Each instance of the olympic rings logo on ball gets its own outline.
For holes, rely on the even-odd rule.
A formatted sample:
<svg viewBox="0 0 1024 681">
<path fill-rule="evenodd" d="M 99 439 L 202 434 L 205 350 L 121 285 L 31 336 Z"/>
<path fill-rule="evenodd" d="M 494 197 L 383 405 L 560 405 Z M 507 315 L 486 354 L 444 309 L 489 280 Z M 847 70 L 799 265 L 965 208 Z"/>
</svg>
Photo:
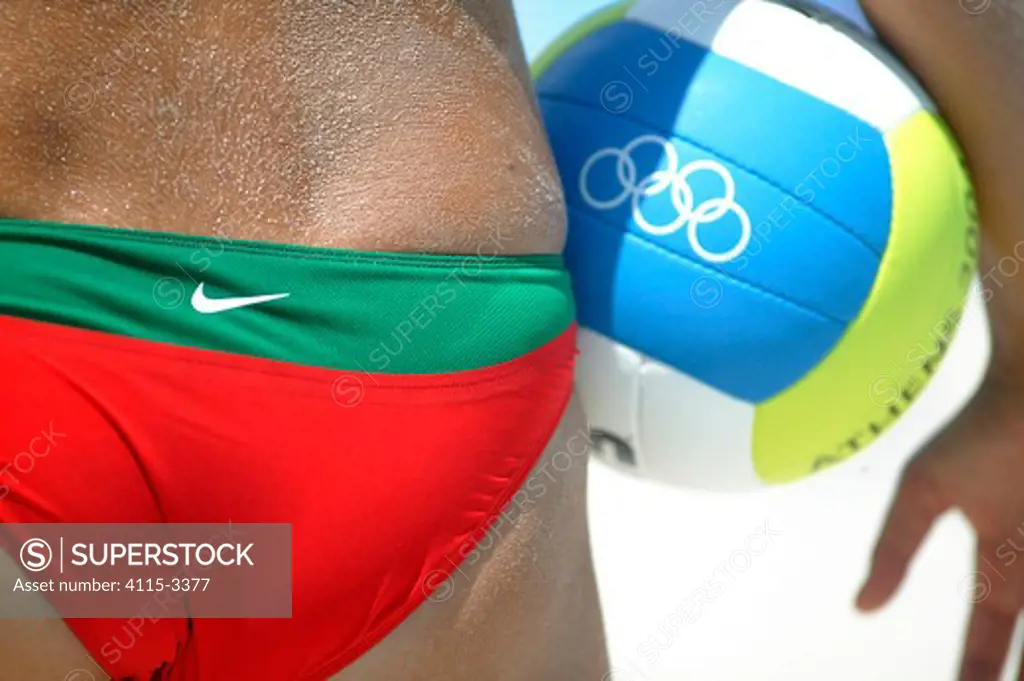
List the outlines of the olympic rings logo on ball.
<svg viewBox="0 0 1024 681">
<path fill-rule="evenodd" d="M 654 236 L 668 236 L 686 227 L 689 244 L 698 256 L 710 263 L 724 263 L 734 260 L 744 252 L 752 236 L 751 220 L 745 209 L 736 202 L 736 182 L 726 167 L 716 161 L 704 160 L 690 162 L 681 168 L 678 151 L 669 141 L 657 135 L 649 134 L 637 137 L 622 149 L 608 147 L 598 150 L 585 162 L 579 176 L 579 189 L 586 203 L 597 211 L 614 210 L 630 199 L 634 221 L 645 232 Z M 730 212 L 736 214 L 741 226 L 741 235 L 735 247 L 723 252 L 708 251 L 701 243 L 698 232 L 699 228 L 718 221 Z M 616 177 L 623 190 L 610 199 L 597 199 L 590 190 L 590 174 L 596 164 L 607 158 L 616 160 Z M 650 223 L 642 213 L 641 200 L 661 193 L 669 189 L 671 201 L 679 215 L 669 224 L 657 225 Z M 639 147 L 648 144 L 661 146 L 668 161 L 668 168 L 656 171 L 637 182 L 638 169 L 631 153 Z M 689 176 L 702 171 L 716 173 L 725 186 L 725 195 L 696 205 L 694 192 L 688 181 Z"/>
</svg>

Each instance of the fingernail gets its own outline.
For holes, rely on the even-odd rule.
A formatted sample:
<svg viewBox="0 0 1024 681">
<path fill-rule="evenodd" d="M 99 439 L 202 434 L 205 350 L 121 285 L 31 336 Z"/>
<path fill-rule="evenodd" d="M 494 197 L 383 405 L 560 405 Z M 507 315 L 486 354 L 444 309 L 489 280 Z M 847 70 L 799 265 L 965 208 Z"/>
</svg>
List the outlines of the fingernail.
<svg viewBox="0 0 1024 681">
<path fill-rule="evenodd" d="M 870 584 L 865 584 L 861 589 L 856 598 L 855 607 L 862 612 L 869 612 L 878 606 L 870 600 L 870 592 L 869 588 Z"/>
</svg>

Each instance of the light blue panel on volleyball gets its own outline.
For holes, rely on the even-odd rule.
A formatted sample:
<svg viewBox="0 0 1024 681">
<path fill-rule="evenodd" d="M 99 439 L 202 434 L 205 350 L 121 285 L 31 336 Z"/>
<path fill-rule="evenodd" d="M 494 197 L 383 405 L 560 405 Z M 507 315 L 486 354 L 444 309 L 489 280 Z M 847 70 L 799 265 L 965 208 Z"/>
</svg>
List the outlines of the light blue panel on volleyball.
<svg viewBox="0 0 1024 681">
<path fill-rule="evenodd" d="M 817 0 L 818 4 L 848 19 L 866 33 L 870 35 L 875 34 L 857 0 Z"/>
<path fill-rule="evenodd" d="M 543 100 L 542 107 L 569 205 L 616 229 L 630 231 L 660 249 L 682 256 L 706 273 L 716 272 L 844 324 L 856 318 L 874 283 L 880 259 L 854 237 L 796 199 L 741 168 L 679 139 L 648 136 L 645 129 L 621 117 L 558 101 Z M 678 185 L 685 195 L 673 190 L 669 177 L 689 168 L 699 168 L 710 159 L 721 165 L 719 170 L 704 167 L 691 173 Z M 686 214 L 703 214 L 692 234 L 688 229 Z M 645 178 L 656 178 L 646 192 L 629 191 L 626 184 L 636 189 Z M 665 227 L 664 234 L 650 234 L 636 221 L 638 217 L 648 227 Z M 585 137 L 573 133 L 585 128 Z M 640 144 L 629 145 L 634 140 L 647 140 Z"/>
<path fill-rule="evenodd" d="M 745 66 L 685 41 L 670 42 L 665 33 L 644 25 L 623 21 L 597 30 L 567 50 L 536 83 L 541 100 L 575 103 L 633 121 L 653 133 L 673 134 L 767 181 L 786 193 L 797 196 L 810 209 L 845 230 L 878 256 L 886 249 L 893 200 L 888 155 L 881 133 L 844 111 Z M 609 92 L 629 92 L 631 100 L 627 108 L 621 98 L 609 99 Z M 578 122 L 577 137 L 589 136 L 586 119 Z"/>
<path fill-rule="evenodd" d="M 572 224 L 566 250 L 567 264 L 572 272 L 580 323 L 740 399 L 759 403 L 791 385 L 825 357 L 842 335 L 845 325 L 711 272 L 639 238 L 594 219 L 591 214 L 569 208 Z"/>
<path fill-rule="evenodd" d="M 527 58 L 532 61 L 551 42 L 576 22 L 587 15 L 611 4 L 611 0 L 513 0 L 522 41 Z M 870 35 L 873 32 L 856 0 L 812 0 L 811 4 L 816 4 L 826 8 L 847 19 Z"/>
<path fill-rule="evenodd" d="M 874 36 L 875 33 L 862 9 L 858 0 L 805 0 L 811 5 L 823 8 L 833 13 L 847 21 L 869 36 Z"/>
</svg>

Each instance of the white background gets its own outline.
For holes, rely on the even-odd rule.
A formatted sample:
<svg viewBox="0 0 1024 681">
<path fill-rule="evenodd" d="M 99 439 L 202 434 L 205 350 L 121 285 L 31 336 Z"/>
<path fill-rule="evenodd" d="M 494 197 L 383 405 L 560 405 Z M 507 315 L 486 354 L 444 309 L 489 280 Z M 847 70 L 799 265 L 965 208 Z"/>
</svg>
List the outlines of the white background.
<svg viewBox="0 0 1024 681">
<path fill-rule="evenodd" d="M 946 515 L 930 534 L 903 587 L 891 605 L 876 616 L 857 615 L 852 603 L 867 567 L 870 552 L 902 468 L 913 452 L 962 407 L 975 389 L 988 357 L 988 339 L 981 305 L 975 300 L 939 374 L 909 413 L 871 449 L 853 461 L 800 484 L 756 494 L 718 496 L 673 489 L 627 477 L 596 462 L 592 465 L 590 511 L 596 565 L 616 681 L 736 681 L 740 679 L 806 681 L 940 681 L 955 678 L 969 604 L 974 538 L 969 526 L 959 513 Z M 514 0 L 529 58 L 578 18 L 606 3 L 601 0 Z M 716 598 L 696 608 L 691 598 L 710 579 L 717 579 Z M 758 536 L 766 526 L 775 534 L 767 546 Z M 850 7 L 851 0 L 829 0 L 826 4 Z"/>
</svg>

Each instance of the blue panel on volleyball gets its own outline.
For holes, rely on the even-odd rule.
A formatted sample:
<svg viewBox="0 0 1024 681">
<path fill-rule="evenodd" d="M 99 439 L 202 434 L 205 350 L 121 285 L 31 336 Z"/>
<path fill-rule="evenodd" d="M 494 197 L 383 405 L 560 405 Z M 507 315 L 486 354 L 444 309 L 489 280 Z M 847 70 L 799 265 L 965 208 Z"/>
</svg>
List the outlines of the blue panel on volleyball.
<svg viewBox="0 0 1024 681">
<path fill-rule="evenodd" d="M 699 269 L 720 274 L 843 323 L 855 319 L 875 280 L 880 259 L 862 242 L 801 201 L 739 167 L 680 140 L 652 135 L 633 123 L 604 112 L 555 101 L 542 102 L 569 205 L 614 228 L 629 231 L 650 242 L 652 247 L 687 258 Z M 585 120 L 586 138 L 572 134 Z"/>
<path fill-rule="evenodd" d="M 846 112 L 759 72 L 685 41 L 668 42 L 665 33 L 645 25 L 624 21 L 598 29 L 569 48 L 537 82 L 541 101 L 576 103 L 602 113 L 609 111 L 652 132 L 678 137 L 775 185 L 856 238 L 877 255 L 885 251 L 892 209 L 889 158 L 880 132 Z M 576 121 L 579 130 L 590 124 L 584 117 Z"/>
<path fill-rule="evenodd" d="M 567 264 L 573 274 L 580 323 L 738 398 L 756 402 L 765 400 L 803 376 L 831 350 L 843 333 L 844 325 L 704 269 L 687 260 L 654 247 L 651 243 L 570 209 L 572 225 L 566 250 Z"/>
</svg>

